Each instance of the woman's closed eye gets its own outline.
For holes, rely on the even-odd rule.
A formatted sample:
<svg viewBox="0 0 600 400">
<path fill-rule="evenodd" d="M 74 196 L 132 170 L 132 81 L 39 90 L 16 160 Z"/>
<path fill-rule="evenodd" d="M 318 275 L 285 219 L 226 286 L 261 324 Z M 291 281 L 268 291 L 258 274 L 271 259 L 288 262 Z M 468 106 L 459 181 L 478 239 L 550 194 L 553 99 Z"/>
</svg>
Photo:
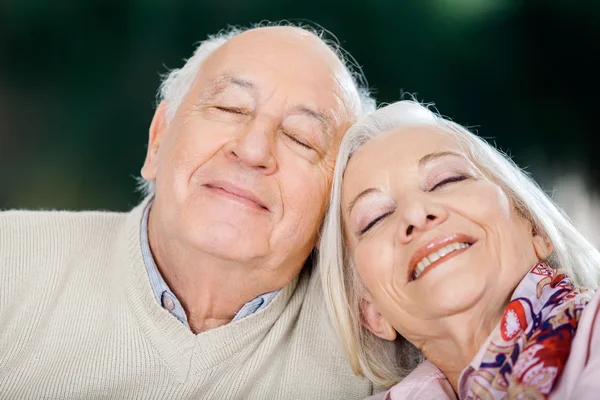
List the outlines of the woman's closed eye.
<svg viewBox="0 0 600 400">
<path fill-rule="evenodd" d="M 390 215 L 394 212 L 394 210 L 390 210 L 390 211 L 380 214 L 366 223 L 366 225 L 359 230 L 359 236 L 361 236 L 367 232 L 379 222 L 383 220 L 385 218 Z"/>
<path fill-rule="evenodd" d="M 430 192 L 434 191 L 451 183 L 453 183 L 463 181 L 469 178 L 469 176 L 465 175 L 454 175 L 441 180 L 432 186 L 428 191 Z"/>
</svg>

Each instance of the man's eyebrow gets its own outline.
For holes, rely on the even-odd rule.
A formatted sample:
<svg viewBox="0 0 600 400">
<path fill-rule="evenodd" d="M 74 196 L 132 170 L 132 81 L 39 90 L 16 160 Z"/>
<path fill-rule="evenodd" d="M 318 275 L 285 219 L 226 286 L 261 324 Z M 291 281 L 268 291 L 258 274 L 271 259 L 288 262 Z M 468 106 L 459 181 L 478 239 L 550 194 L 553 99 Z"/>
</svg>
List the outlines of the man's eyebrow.
<svg viewBox="0 0 600 400">
<path fill-rule="evenodd" d="M 324 113 L 320 112 L 308 107 L 304 106 L 299 106 L 294 110 L 298 113 L 306 116 L 313 119 L 317 120 L 322 130 L 325 132 L 329 131 L 332 124 L 331 118 Z"/>
<path fill-rule="evenodd" d="M 353 208 L 359 200 L 363 198 L 372 193 L 378 192 L 379 190 L 375 188 L 369 188 L 364 190 L 353 199 L 349 204 L 346 210 L 348 214 L 350 214 Z"/>
<path fill-rule="evenodd" d="M 248 90 L 254 90 L 256 86 L 253 82 L 248 80 L 237 77 L 229 73 L 225 73 L 211 80 L 207 87 L 202 91 L 201 98 L 209 99 L 214 97 L 221 93 L 230 86 L 236 86 L 243 89 Z"/>
<path fill-rule="evenodd" d="M 419 168 L 422 168 L 429 163 L 441 157 L 450 156 L 455 156 L 459 157 L 464 158 L 464 156 L 456 152 L 450 151 L 444 151 L 440 152 L 436 152 L 430 153 L 422 157 L 419 161 Z"/>
<path fill-rule="evenodd" d="M 232 76 L 230 76 L 226 78 L 230 83 L 236 86 L 238 86 L 245 89 L 253 89 L 255 88 L 255 84 L 251 81 L 236 77 Z"/>
</svg>

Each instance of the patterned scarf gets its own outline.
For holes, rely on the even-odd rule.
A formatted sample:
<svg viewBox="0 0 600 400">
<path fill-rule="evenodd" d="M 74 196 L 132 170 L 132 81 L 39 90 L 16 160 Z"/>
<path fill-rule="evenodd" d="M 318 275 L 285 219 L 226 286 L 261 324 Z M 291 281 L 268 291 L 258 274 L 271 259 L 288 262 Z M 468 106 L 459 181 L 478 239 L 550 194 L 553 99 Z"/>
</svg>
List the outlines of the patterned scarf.
<svg viewBox="0 0 600 400">
<path fill-rule="evenodd" d="M 575 287 L 567 275 L 558 270 L 554 270 L 544 263 L 538 263 L 530 271 L 516 289 L 504 313 L 499 327 L 492 332 L 489 344 L 479 367 L 468 377 L 469 387 L 466 399 L 546 399 L 560 375 L 567 360 L 580 317 L 585 307 L 592 298 L 593 291 Z"/>
</svg>

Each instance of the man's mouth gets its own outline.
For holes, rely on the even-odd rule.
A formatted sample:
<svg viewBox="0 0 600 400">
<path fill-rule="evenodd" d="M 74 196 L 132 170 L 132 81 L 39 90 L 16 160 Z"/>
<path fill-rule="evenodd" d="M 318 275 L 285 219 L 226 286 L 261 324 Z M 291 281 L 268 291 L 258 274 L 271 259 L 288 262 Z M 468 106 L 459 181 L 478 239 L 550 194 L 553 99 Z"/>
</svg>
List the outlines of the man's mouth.
<svg viewBox="0 0 600 400">
<path fill-rule="evenodd" d="M 231 199 L 251 207 L 265 211 L 269 211 L 269 209 L 263 200 L 259 196 L 249 189 L 246 189 L 227 181 L 214 181 L 203 185 L 214 193 Z"/>
</svg>

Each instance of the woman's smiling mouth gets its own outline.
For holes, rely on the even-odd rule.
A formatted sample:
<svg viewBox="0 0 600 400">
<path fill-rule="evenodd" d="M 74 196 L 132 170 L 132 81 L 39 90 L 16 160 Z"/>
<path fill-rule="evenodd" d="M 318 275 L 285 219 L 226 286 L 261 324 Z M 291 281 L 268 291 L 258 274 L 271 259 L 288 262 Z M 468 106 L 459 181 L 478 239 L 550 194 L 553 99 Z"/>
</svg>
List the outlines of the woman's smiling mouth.
<svg viewBox="0 0 600 400">
<path fill-rule="evenodd" d="M 438 237 L 427 243 L 416 251 L 409 264 L 409 281 L 415 280 L 422 276 L 438 265 L 452 257 L 465 251 L 476 242 L 476 239 L 463 234 L 451 234 Z"/>
</svg>

